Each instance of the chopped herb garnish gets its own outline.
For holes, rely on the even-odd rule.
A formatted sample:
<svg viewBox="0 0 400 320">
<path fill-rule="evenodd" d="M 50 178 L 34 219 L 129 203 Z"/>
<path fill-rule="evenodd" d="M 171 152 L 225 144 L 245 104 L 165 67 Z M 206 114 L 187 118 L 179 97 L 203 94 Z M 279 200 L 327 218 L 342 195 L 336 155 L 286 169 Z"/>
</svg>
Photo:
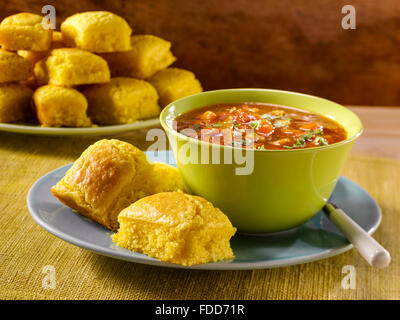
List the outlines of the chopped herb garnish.
<svg viewBox="0 0 400 320">
<path fill-rule="evenodd" d="M 311 139 L 313 137 L 317 135 L 321 135 L 322 133 L 322 131 L 318 129 L 316 130 L 310 130 L 309 132 L 302 134 L 292 146 L 284 146 L 284 148 L 295 148 L 304 147 L 306 142 L 307 141 Z M 322 138 L 324 142 L 327 143 L 325 139 L 322 137 L 316 137 L 318 138 Z M 319 143 L 321 143 L 320 140 Z"/>
<path fill-rule="evenodd" d="M 326 145 L 328 145 L 328 143 L 325 138 L 321 137 L 317 137 L 315 141 L 317 141 L 315 142 L 321 146 Z"/>
<path fill-rule="evenodd" d="M 285 119 L 277 119 L 273 122 L 273 126 L 276 128 L 278 128 L 287 127 L 289 125 L 289 121 L 291 120 Z"/>
<path fill-rule="evenodd" d="M 261 118 L 271 121 L 275 119 L 282 117 L 280 116 L 274 116 L 268 113 L 264 113 L 266 114 L 261 115 Z"/>
<path fill-rule="evenodd" d="M 277 120 L 278 119 L 287 121 L 291 121 L 292 119 L 289 117 L 281 115 L 272 115 L 268 113 L 266 113 L 264 114 L 260 117 L 269 121 Z"/>
<path fill-rule="evenodd" d="M 250 121 L 249 124 L 252 129 L 257 130 L 259 128 L 261 121 L 262 120 L 252 120 L 254 121 Z"/>
<path fill-rule="evenodd" d="M 218 122 L 220 123 L 206 123 L 205 126 L 207 128 L 219 128 L 224 126 L 224 123 Z"/>
<path fill-rule="evenodd" d="M 234 120 L 233 121 L 232 123 L 234 124 L 232 125 L 238 128 L 242 127 L 241 126 L 241 123 Z"/>
</svg>

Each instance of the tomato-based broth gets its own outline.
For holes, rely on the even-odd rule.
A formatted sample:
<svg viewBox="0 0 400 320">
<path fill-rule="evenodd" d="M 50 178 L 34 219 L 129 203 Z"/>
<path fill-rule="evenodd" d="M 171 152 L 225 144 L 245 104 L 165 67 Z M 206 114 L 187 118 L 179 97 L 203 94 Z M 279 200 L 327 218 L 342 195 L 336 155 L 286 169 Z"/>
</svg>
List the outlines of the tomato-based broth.
<svg viewBox="0 0 400 320">
<path fill-rule="evenodd" d="M 232 103 L 207 106 L 184 113 L 175 118 L 174 129 L 185 135 L 208 142 L 245 148 L 252 148 L 260 150 L 267 149 L 290 149 L 307 148 L 328 145 L 339 142 L 348 138 L 345 129 L 335 121 L 323 116 L 295 108 L 277 105 L 254 103 Z"/>
</svg>

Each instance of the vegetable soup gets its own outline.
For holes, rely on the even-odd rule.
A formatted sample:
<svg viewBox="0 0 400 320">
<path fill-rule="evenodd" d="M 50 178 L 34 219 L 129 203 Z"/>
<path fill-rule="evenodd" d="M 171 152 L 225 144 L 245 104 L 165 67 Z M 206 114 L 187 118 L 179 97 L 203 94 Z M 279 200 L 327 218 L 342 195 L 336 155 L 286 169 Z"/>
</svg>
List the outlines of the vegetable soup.
<svg viewBox="0 0 400 320">
<path fill-rule="evenodd" d="M 345 140 L 347 136 L 345 129 L 337 122 L 324 116 L 291 107 L 258 103 L 231 103 L 207 106 L 184 113 L 175 118 L 175 129 L 179 132 L 190 137 L 213 143 L 260 150 L 309 148 L 333 144 Z"/>
</svg>

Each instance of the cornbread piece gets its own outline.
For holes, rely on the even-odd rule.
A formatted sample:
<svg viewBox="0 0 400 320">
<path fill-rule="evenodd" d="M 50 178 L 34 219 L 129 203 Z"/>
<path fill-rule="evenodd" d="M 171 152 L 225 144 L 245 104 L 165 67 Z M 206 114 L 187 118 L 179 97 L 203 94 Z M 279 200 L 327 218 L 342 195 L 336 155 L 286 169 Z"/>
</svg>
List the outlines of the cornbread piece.
<svg viewBox="0 0 400 320">
<path fill-rule="evenodd" d="M 186 266 L 234 258 L 229 242 L 236 230 L 232 225 L 227 216 L 209 202 L 203 198 L 176 192 L 163 192 L 139 200 L 121 212 L 118 217 L 120 228 L 118 232 L 112 236 L 112 240 L 118 245 L 134 251 L 143 253 L 166 262 L 180 264 Z"/>
<path fill-rule="evenodd" d="M 108 62 L 112 77 L 121 77 L 125 76 L 143 79 L 151 76 L 155 73 L 171 65 L 176 59 L 170 51 L 171 43 L 158 37 L 151 35 L 136 35 L 131 37 L 131 50 L 125 52 L 105 53 L 100 55 Z"/>
<path fill-rule="evenodd" d="M 18 50 L 17 52 L 19 56 L 20 56 L 31 62 L 32 65 L 45 58 L 49 53 L 49 51 L 34 51 L 22 50 Z"/>
<path fill-rule="evenodd" d="M 63 41 L 63 36 L 61 32 L 57 31 L 53 31 L 52 36 L 52 46 L 53 44 L 55 45 L 59 47 L 59 48 L 67 46 L 66 45 L 66 44 L 64 40 Z"/>
<path fill-rule="evenodd" d="M 33 82 L 38 86 L 42 86 L 48 83 L 49 81 L 49 76 L 47 70 L 46 64 L 46 60 L 44 59 L 39 61 L 34 65 L 33 74 L 34 72 L 34 77 Z"/>
<path fill-rule="evenodd" d="M 66 47 L 66 45 L 63 41 L 61 32 L 55 31 L 53 31 L 51 44 L 49 50 L 43 51 L 18 50 L 18 55 L 19 55 L 30 61 L 33 65 L 45 58 L 49 55 L 50 51 L 54 49 Z"/>
<path fill-rule="evenodd" d="M 87 109 L 87 101 L 84 95 L 78 91 L 72 88 L 68 88 L 51 85 L 46 85 L 37 89 L 34 93 L 34 102 L 38 119 L 43 126 L 54 127 L 68 126 L 73 127 L 86 127 L 91 125 L 91 120 L 88 118 L 86 113 Z"/>
<path fill-rule="evenodd" d="M 0 48 L 0 83 L 21 81 L 23 80 L 27 80 L 32 73 L 32 64 L 27 60 L 12 52 L 7 51 Z"/>
<path fill-rule="evenodd" d="M 110 82 L 105 84 L 93 86 L 85 90 L 84 93 L 89 102 L 88 115 L 92 118 L 93 122 L 101 124 L 121 124 L 133 122 L 137 120 L 156 116 L 161 112 L 157 102 L 158 96 L 156 91 L 153 86 L 146 81 L 130 78 L 116 77 L 118 78 L 112 78 Z"/>
<path fill-rule="evenodd" d="M 176 167 L 163 163 L 159 162 L 155 162 L 153 166 L 154 175 L 153 176 L 153 189 L 154 193 L 172 191 L 185 191 L 183 179 L 180 172 Z"/>
<path fill-rule="evenodd" d="M 130 36 L 132 31 L 127 22 L 121 17 L 110 12 L 102 11 L 92 11 L 75 14 L 66 19 L 61 25 L 61 31 L 65 40 L 69 45 L 93 52 L 105 52 L 126 51 L 130 49 Z"/>
<path fill-rule="evenodd" d="M 60 201 L 78 212 L 112 230 L 116 230 L 118 226 L 117 217 L 120 211 L 139 199 L 150 194 L 149 177 L 152 173 L 152 166 L 144 153 L 132 145 L 128 143 L 113 139 L 111 140 L 100 140 L 85 150 L 68 171 L 62 180 L 52 187 L 51 191 Z"/>
<path fill-rule="evenodd" d="M 52 30 L 43 28 L 42 23 L 43 17 L 37 14 L 27 13 L 24 12 L 7 17 L 0 23 L 0 44 L 5 49 L 13 51 L 21 50 L 42 51 L 49 50 L 52 37 Z"/>
<path fill-rule="evenodd" d="M 87 84 L 104 83 L 110 81 L 110 72 L 106 61 L 97 55 L 89 52 L 74 48 L 62 48 L 52 50 L 49 56 L 45 61 L 45 65 L 42 64 L 44 76 L 47 74 L 49 84 L 64 86 L 71 86 L 83 84 Z M 41 78 L 47 78 L 45 76 Z"/>
<path fill-rule="evenodd" d="M 160 98 L 159 102 L 161 107 L 164 107 L 170 103 L 180 98 L 197 93 L 202 92 L 202 88 L 200 82 L 196 79 L 194 74 L 189 71 L 177 68 L 168 68 L 158 72 L 147 80 L 156 88 Z"/>
<path fill-rule="evenodd" d="M 11 123 L 25 121 L 30 119 L 33 114 L 31 106 L 31 102 L 33 91 L 25 86 L 18 84 L 5 84 L 0 86 L 0 122 L 7 123 Z"/>
</svg>

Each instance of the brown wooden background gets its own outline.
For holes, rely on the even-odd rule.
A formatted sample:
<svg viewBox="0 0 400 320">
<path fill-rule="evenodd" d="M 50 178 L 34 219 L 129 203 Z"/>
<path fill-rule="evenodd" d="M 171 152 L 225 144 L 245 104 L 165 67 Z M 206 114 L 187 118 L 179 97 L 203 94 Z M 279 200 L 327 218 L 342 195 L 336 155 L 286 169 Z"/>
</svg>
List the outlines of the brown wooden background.
<svg viewBox="0 0 400 320">
<path fill-rule="evenodd" d="M 256 87 L 286 89 L 319 95 L 346 104 L 381 105 L 400 105 L 400 2 L 396 0 L 355 0 L 351 1 L 333 0 L 161 0 L 114 0 L 110 1 L 78 0 L 41 1 L 37 0 L 0 0 L 0 18 L 21 11 L 40 13 L 43 5 L 52 4 L 57 8 L 57 25 L 66 17 L 77 12 L 91 10 L 107 10 L 119 14 L 128 20 L 135 33 L 151 33 L 172 41 L 174 52 L 179 60 L 176 65 L 193 70 L 207 89 L 235 87 Z M 343 30 L 341 26 L 341 7 L 346 4 L 353 4 L 357 11 L 357 30 Z"/>
</svg>

